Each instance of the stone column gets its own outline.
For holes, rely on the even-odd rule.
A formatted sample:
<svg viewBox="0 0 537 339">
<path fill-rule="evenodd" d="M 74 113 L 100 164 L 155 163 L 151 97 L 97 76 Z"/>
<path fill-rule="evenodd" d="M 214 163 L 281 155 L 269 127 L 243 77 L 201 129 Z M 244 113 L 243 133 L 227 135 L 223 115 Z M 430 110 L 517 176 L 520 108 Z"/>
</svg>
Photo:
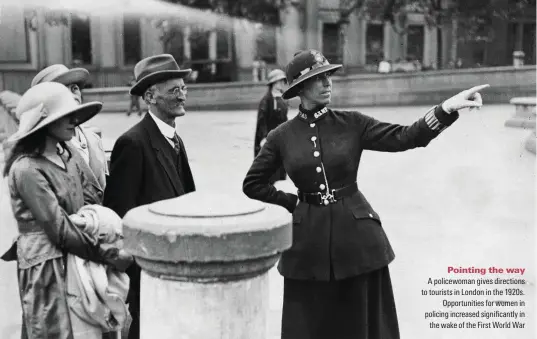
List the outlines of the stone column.
<svg viewBox="0 0 537 339">
<path fill-rule="evenodd" d="M 277 262 L 280 253 L 292 245 L 291 216 L 284 208 L 251 200 L 240 193 L 235 195 L 195 192 L 177 198 L 139 207 L 128 212 L 124 219 L 125 248 L 137 258 L 135 259 L 142 269 L 141 284 L 141 339 L 147 339 L 156 337 L 164 339 L 180 338 L 199 339 L 226 338 L 241 339 L 266 338 L 269 301 L 268 270 Z"/>
<path fill-rule="evenodd" d="M 299 1 L 293 1 L 286 4 L 285 7 L 280 10 L 282 25 L 277 28 L 277 33 L 276 37 L 277 41 L 276 45 L 277 51 L 277 62 L 282 68 L 292 60 L 294 54 L 300 50 L 303 49 L 305 37 L 308 33 L 303 32 L 302 27 L 304 18 L 300 18 L 305 14 L 302 13 L 303 9 Z"/>
<path fill-rule="evenodd" d="M 238 19 L 233 21 L 233 39 L 234 39 L 238 70 L 238 81 L 252 81 L 252 73 L 253 63 L 255 59 L 257 50 L 256 49 L 257 45 L 256 42 L 257 32 L 254 24 L 245 20 Z"/>
</svg>

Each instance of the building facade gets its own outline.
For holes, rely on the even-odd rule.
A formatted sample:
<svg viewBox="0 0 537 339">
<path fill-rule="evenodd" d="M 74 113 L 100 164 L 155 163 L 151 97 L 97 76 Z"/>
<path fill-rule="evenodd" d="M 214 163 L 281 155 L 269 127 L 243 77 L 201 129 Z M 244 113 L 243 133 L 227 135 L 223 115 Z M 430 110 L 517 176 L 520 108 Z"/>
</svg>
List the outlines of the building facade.
<svg viewBox="0 0 537 339">
<path fill-rule="evenodd" d="M 4 6 L 0 12 L 0 88 L 23 92 L 28 86 L 33 76 L 41 69 L 51 64 L 62 63 L 70 67 L 85 67 L 91 72 L 90 87 L 106 87 L 125 86 L 132 76 L 133 65 L 142 58 L 164 52 L 172 53 L 183 67 L 196 69 L 194 82 L 250 81 L 256 76 L 259 80 L 271 68 L 284 67 L 298 50 L 308 48 L 320 49 L 332 62 L 343 62 L 346 73 L 375 72 L 380 60 L 394 61 L 417 60 L 422 67 L 432 69 L 452 67 L 457 63 L 463 67 L 511 65 L 513 50 L 523 50 L 526 64 L 535 64 L 535 12 L 512 21 L 497 20 L 493 23 L 494 37 L 493 42 L 460 42 L 456 37 L 460 35 L 456 22 L 445 24 L 440 28 L 426 26 L 424 16 L 417 13 L 408 15 L 407 28 L 404 34 L 397 33 L 388 23 L 352 14 L 346 27 L 344 49 L 341 48 L 339 0 L 286 0 L 281 10 L 281 26 L 269 27 L 240 20 L 227 20 L 229 24 L 202 31 L 186 24 L 168 39 L 161 38 L 166 32 L 166 25 L 157 25 L 155 18 L 118 15 L 90 15 L 70 12 L 63 23 L 53 24 L 49 13 L 39 10 L 29 10 Z M 253 67 L 266 64 L 265 70 L 261 69 L 254 73 Z M 496 0 L 510 7 L 511 0 Z"/>
</svg>

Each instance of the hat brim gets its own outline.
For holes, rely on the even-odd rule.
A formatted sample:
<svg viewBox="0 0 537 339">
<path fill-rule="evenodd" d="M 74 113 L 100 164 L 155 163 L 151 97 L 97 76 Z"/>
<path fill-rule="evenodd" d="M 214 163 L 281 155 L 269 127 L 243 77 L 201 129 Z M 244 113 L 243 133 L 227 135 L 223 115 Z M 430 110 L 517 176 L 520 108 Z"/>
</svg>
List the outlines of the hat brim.
<svg viewBox="0 0 537 339">
<path fill-rule="evenodd" d="M 342 68 L 342 64 L 331 64 L 329 65 L 325 65 L 315 69 L 301 76 L 292 82 L 282 96 L 283 99 L 290 99 L 297 96 L 298 89 L 297 85 L 303 82 L 308 79 L 313 77 L 319 74 L 337 70 L 337 69 Z"/>
<path fill-rule="evenodd" d="M 280 75 L 282 76 L 279 76 L 267 82 L 267 85 L 270 85 L 278 81 L 282 80 L 286 80 L 286 79 L 285 75 Z"/>
<path fill-rule="evenodd" d="M 102 102 L 90 102 L 78 106 L 76 109 L 60 113 L 53 116 L 48 117 L 39 122 L 36 126 L 29 131 L 20 134 L 17 132 L 12 135 L 7 141 L 9 143 L 13 143 L 19 141 L 24 138 L 36 132 L 60 119 L 70 115 L 76 115 L 77 126 L 81 125 L 89 120 L 102 110 Z"/>
<path fill-rule="evenodd" d="M 89 76 L 89 71 L 83 68 L 74 68 L 58 76 L 52 80 L 52 81 L 60 83 L 64 85 L 77 84 L 84 84 L 86 83 Z"/>
<path fill-rule="evenodd" d="M 193 71 L 190 69 L 186 69 L 182 70 L 172 70 L 160 71 L 149 74 L 138 81 L 130 90 L 130 94 L 136 96 L 142 96 L 147 89 L 154 84 L 166 81 L 172 79 L 180 78 L 184 78 L 189 75 Z"/>
</svg>

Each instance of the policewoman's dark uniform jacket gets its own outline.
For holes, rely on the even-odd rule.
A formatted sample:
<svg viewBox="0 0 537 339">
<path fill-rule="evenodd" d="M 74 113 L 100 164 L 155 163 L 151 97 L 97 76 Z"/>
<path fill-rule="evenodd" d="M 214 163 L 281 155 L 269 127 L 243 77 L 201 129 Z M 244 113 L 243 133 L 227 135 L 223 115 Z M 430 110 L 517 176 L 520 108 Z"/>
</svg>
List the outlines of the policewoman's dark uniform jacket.
<svg viewBox="0 0 537 339">
<path fill-rule="evenodd" d="M 297 195 L 280 191 L 268 183 L 268 179 L 279 166 L 283 166 L 299 191 L 307 193 L 324 192 L 328 189 L 339 189 L 355 183 L 362 152 L 366 150 L 397 152 L 425 146 L 458 118 L 458 112 L 446 114 L 439 105 L 429 111 L 425 116 L 409 126 L 404 126 L 382 122 L 357 112 L 332 110 L 327 108 L 314 112 L 301 109 L 298 115 L 269 133 L 266 142 L 250 168 L 243 183 L 243 192 L 251 198 L 282 206 L 293 213 L 293 246 L 283 253 L 277 268 L 285 278 L 330 281 L 331 276 L 337 280 L 376 270 L 389 264 L 394 258 L 394 253 L 380 222 L 379 216 L 360 191 L 329 205 L 317 205 L 301 202 L 296 207 Z M 367 219 L 373 219 L 379 223 L 360 222 Z"/>
</svg>

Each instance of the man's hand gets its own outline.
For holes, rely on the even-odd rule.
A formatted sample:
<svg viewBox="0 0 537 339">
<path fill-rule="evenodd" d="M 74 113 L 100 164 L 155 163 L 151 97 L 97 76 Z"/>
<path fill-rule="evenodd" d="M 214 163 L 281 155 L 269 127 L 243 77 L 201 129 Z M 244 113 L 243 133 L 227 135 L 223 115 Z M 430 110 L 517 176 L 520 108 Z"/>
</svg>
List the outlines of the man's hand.
<svg viewBox="0 0 537 339">
<path fill-rule="evenodd" d="M 447 113 L 451 113 L 465 108 L 469 108 L 471 109 L 475 108 L 479 109 L 482 105 L 482 98 L 479 92 L 481 90 L 490 87 L 490 85 L 486 84 L 484 85 L 480 85 L 461 92 L 443 102 L 442 109 Z"/>
</svg>

